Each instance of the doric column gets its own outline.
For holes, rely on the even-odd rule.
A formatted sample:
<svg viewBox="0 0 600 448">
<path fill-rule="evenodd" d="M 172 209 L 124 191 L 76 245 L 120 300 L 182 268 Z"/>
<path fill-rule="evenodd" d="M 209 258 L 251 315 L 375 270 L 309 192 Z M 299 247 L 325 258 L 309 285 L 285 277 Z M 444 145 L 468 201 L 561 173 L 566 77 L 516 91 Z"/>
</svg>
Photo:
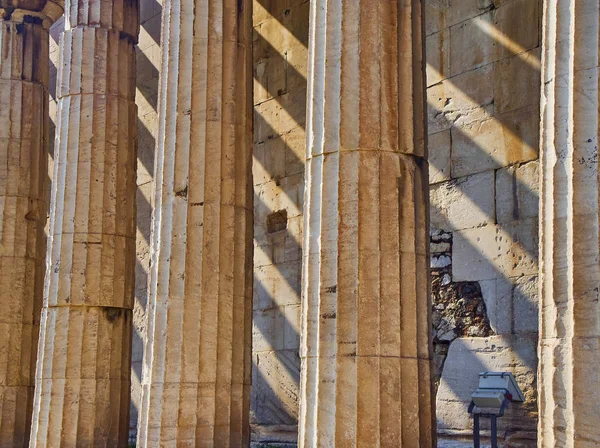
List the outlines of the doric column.
<svg viewBox="0 0 600 448">
<path fill-rule="evenodd" d="M 58 110 L 47 269 L 41 323 L 31 441 L 36 447 L 69 446 L 127 446 L 130 384 L 131 330 L 134 286 L 136 162 L 137 134 L 135 96 L 135 44 L 139 27 L 138 0 L 66 0 L 65 31 L 61 34 L 57 92 Z"/>
<path fill-rule="evenodd" d="M 543 83 L 541 127 L 541 158 L 542 170 L 541 191 L 540 290 L 539 405 L 539 447 L 600 447 L 600 319 L 599 180 L 598 165 L 599 125 L 599 79 L 600 2 L 596 0 L 546 0 L 544 13 L 542 76 Z"/>
<path fill-rule="evenodd" d="M 310 17 L 305 218 L 302 315 L 300 447 L 390 446 L 431 447 L 434 416 L 430 382 L 431 344 L 428 262 L 428 171 L 425 146 L 424 73 L 421 0 L 313 0 Z"/>
<path fill-rule="evenodd" d="M 0 447 L 20 447 L 28 444 L 32 409 L 36 354 L 43 292 L 45 245 L 46 197 L 48 126 L 48 93 L 49 45 L 48 27 L 62 14 L 62 6 L 50 1 L 31 2 L 18 0 L 11 2 L 8 8 L 4 2 L 0 3 L 0 408 Z"/>
<path fill-rule="evenodd" d="M 163 53 L 159 94 L 159 129 L 156 154 L 156 196 L 151 250 L 152 262 L 149 292 L 149 317 L 142 387 L 143 395 L 137 446 L 150 448 L 160 445 L 234 447 L 249 446 L 249 398 L 251 362 L 252 237 L 251 128 L 252 117 L 251 84 L 251 0 L 167 0 L 163 5 Z"/>
</svg>

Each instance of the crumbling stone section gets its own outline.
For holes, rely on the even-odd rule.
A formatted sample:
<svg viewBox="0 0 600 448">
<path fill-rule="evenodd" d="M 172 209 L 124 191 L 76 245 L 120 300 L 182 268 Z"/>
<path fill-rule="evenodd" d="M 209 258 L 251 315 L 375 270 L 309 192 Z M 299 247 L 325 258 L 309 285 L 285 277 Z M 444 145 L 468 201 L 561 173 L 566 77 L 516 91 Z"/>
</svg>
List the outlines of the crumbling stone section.
<svg viewBox="0 0 600 448">
<path fill-rule="evenodd" d="M 33 402 L 35 368 L 43 290 L 46 238 L 44 233 L 47 205 L 47 153 L 49 134 L 48 97 L 49 75 L 49 27 L 62 13 L 62 6 L 51 1 L 16 1 L 0 3 L 0 310 L 0 446 L 15 447 L 28 445 Z"/>
<path fill-rule="evenodd" d="M 543 47 L 544 53 L 542 72 L 543 85 L 541 124 L 541 233 L 540 248 L 542 257 L 540 284 L 540 359 L 539 380 L 540 404 L 539 447 L 546 448 L 563 446 L 580 448 L 600 446 L 600 327 L 600 233 L 599 128 L 599 29 L 600 3 L 596 1 L 555 0 L 545 2 Z"/>
<path fill-rule="evenodd" d="M 66 2 L 65 30 L 62 35 L 58 79 L 58 108 L 48 262 L 44 294 L 30 446 L 73 446 L 80 445 L 125 446 L 127 442 L 129 412 L 131 329 L 133 301 L 135 254 L 135 198 L 136 152 L 135 61 L 134 48 L 138 32 L 138 6 L 136 2 L 106 2 Z"/>
<path fill-rule="evenodd" d="M 494 334 L 489 321 L 486 306 L 479 282 L 452 282 L 452 233 L 439 231 L 431 235 L 431 263 L 433 344 L 434 352 L 433 377 L 436 387 L 439 385 L 445 361 L 451 342 L 460 337 L 486 337 Z"/>
</svg>

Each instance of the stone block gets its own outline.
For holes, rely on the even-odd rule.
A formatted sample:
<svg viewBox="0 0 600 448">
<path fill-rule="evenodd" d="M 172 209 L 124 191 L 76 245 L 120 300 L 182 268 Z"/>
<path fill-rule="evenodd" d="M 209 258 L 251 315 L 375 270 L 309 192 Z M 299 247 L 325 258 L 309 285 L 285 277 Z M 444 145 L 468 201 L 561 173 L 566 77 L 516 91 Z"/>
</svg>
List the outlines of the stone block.
<svg viewBox="0 0 600 448">
<path fill-rule="evenodd" d="M 501 277 L 496 279 L 479 281 L 488 313 L 490 324 L 495 333 L 505 335 L 523 333 L 536 333 L 538 326 L 538 290 L 537 275 L 527 275 L 520 277 L 507 278 Z"/>
<path fill-rule="evenodd" d="M 275 352 L 260 353 L 253 355 L 253 369 L 252 374 L 253 382 L 251 390 L 251 403 L 250 422 L 265 425 L 290 425 L 296 423 L 298 415 L 298 402 L 300 370 L 300 361 L 297 350 L 282 350 Z"/>
<path fill-rule="evenodd" d="M 426 38 L 427 68 L 426 72 L 427 86 L 430 86 L 438 83 L 449 76 L 450 72 L 450 29 L 445 29 L 443 30 L 431 35 Z"/>
<path fill-rule="evenodd" d="M 537 423 L 535 411 L 536 407 L 536 399 L 535 380 L 537 364 L 537 342 L 535 337 L 507 336 L 494 336 L 485 338 L 458 338 L 451 344 L 445 364 L 437 396 L 438 422 L 438 433 L 459 433 L 468 434 L 472 427 L 472 422 L 467 410 L 472 392 L 477 388 L 479 372 L 488 371 L 507 371 L 513 373 L 526 398 L 526 402 L 522 404 L 511 404 L 503 418 L 499 419 L 499 433 L 527 431 L 535 431 Z M 489 422 L 484 419 L 481 424 L 483 429 L 489 428 Z"/>
<path fill-rule="evenodd" d="M 494 98 L 495 112 L 499 114 L 527 107 L 537 107 L 540 100 L 540 77 L 539 68 L 541 51 L 539 47 L 526 52 L 498 61 L 494 72 Z"/>
<path fill-rule="evenodd" d="M 452 177 L 459 177 L 491 169 L 501 168 L 510 164 L 529 161 L 537 159 L 538 121 L 537 108 L 525 108 L 481 121 L 452 128 L 451 173 Z"/>
<path fill-rule="evenodd" d="M 301 261 L 292 262 L 260 267 L 254 270 L 254 309 L 267 309 L 276 306 L 300 304 Z"/>
<path fill-rule="evenodd" d="M 498 59 L 509 57 L 513 55 L 527 51 L 540 45 L 539 19 L 540 11 L 539 6 L 540 2 L 536 0 L 516 0 L 512 1 L 501 1 L 495 12 L 494 23 L 494 28 L 491 32 L 497 42 L 497 55 Z"/>
<path fill-rule="evenodd" d="M 433 134 L 448 129 L 453 125 L 458 126 L 489 119 L 493 111 L 493 87 L 494 65 L 489 65 L 440 82 L 427 89 L 428 113 L 428 133 Z"/>
<path fill-rule="evenodd" d="M 520 221 L 516 221 L 506 226 L 494 225 L 486 225 L 482 227 L 457 231 L 453 236 L 453 263 L 452 267 L 453 281 L 472 281 L 487 280 L 505 277 L 514 277 L 524 275 L 535 275 L 537 271 L 537 261 L 538 229 L 537 218 L 531 218 Z"/>
<path fill-rule="evenodd" d="M 452 27 L 450 30 L 450 46 L 452 50 L 450 60 L 450 76 L 454 76 L 485 65 L 489 64 L 497 59 L 496 40 L 489 30 L 494 29 L 494 12 L 492 11 L 481 15 Z"/>
<path fill-rule="evenodd" d="M 522 165 L 517 165 L 501 169 L 496 172 L 496 217 L 498 222 L 503 224 L 516 220 L 538 217 L 539 205 L 539 165 L 537 161 L 533 161 Z"/>
<path fill-rule="evenodd" d="M 276 307 L 264 310 L 255 310 L 253 313 L 253 320 L 252 349 L 254 353 L 283 349 L 284 345 L 284 331 L 285 323 L 284 308 L 280 307 Z"/>
<path fill-rule="evenodd" d="M 493 0 L 430 0 L 425 3 L 426 35 L 428 35 L 479 15 L 491 9 L 494 5 Z"/>
<path fill-rule="evenodd" d="M 450 179 L 451 153 L 451 134 L 449 129 L 428 136 L 429 166 L 429 183 L 433 184 Z"/>
<path fill-rule="evenodd" d="M 479 174 L 434 185 L 430 188 L 430 224 L 432 229 L 441 229 L 449 231 L 467 229 L 494 223 L 495 219 L 494 174 L 493 170 Z"/>
</svg>

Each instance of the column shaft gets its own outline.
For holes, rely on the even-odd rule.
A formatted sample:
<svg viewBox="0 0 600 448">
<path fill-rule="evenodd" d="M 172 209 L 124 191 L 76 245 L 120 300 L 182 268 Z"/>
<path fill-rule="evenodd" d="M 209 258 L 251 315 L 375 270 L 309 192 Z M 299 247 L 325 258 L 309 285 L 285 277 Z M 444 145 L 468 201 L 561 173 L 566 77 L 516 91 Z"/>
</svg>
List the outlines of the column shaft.
<svg viewBox="0 0 600 448">
<path fill-rule="evenodd" d="M 0 342 L 0 446 L 24 446 L 28 443 L 31 419 L 36 355 L 43 290 L 45 245 L 47 157 L 48 133 L 48 98 L 49 44 L 48 27 L 63 10 L 57 5 L 50 4 L 45 12 L 41 1 L 40 11 L 0 9 L 0 227 Z"/>
<path fill-rule="evenodd" d="M 131 330 L 134 286 L 136 162 L 137 134 L 135 96 L 135 44 L 139 27 L 138 0 L 66 0 L 65 30 L 61 36 L 57 86 L 58 112 L 47 268 L 42 312 L 31 439 L 33 446 L 45 447 L 98 446 L 127 447 L 130 384 Z"/>
<path fill-rule="evenodd" d="M 302 318 L 300 447 L 392 446 L 433 447 L 435 425 L 430 376 L 431 339 L 428 261 L 428 170 L 425 145 L 424 78 L 421 0 L 382 1 L 316 0 L 311 3 L 309 50 L 305 224 Z"/>
<path fill-rule="evenodd" d="M 600 389 L 600 320 L 599 291 L 600 287 L 598 135 L 599 129 L 599 75 L 600 3 L 596 0 L 547 0 L 544 4 L 543 52 L 542 77 L 543 81 L 541 127 L 541 156 L 542 174 L 541 187 L 540 292 L 539 397 L 539 447 L 600 447 Z"/>
<path fill-rule="evenodd" d="M 152 264 L 149 291 L 149 318 L 143 377 L 143 396 L 138 435 L 138 446 L 147 448 L 165 444 L 226 447 L 248 446 L 249 440 L 249 398 L 251 363 L 252 237 L 251 126 L 251 0 L 167 0 L 163 5 L 163 48 L 159 100 L 159 133 L 157 141 L 155 209 L 151 247 Z"/>
</svg>

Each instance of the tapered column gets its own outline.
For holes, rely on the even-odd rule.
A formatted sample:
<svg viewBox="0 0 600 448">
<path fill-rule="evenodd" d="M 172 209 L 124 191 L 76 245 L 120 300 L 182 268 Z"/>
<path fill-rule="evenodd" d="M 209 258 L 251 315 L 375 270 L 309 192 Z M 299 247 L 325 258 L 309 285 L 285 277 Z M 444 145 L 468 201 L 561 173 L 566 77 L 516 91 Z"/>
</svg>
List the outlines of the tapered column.
<svg viewBox="0 0 600 448">
<path fill-rule="evenodd" d="M 43 1 L 38 2 L 12 1 L 10 9 L 0 8 L 0 311 L 0 447 L 20 447 L 28 445 L 33 399 L 36 354 L 43 292 L 45 246 L 46 196 L 48 128 L 49 123 L 48 108 L 49 43 L 48 28 L 62 13 L 62 7 L 56 3 Z"/>
<path fill-rule="evenodd" d="M 599 118 L 599 79 L 600 2 L 596 0 L 546 0 L 544 13 L 542 75 L 543 79 L 541 133 L 541 157 L 542 169 L 541 192 L 540 334 L 539 363 L 539 447 L 600 447 L 600 304 L 599 174 L 598 170 Z"/>
<path fill-rule="evenodd" d="M 431 395 L 430 368 L 431 344 L 428 262 L 428 171 L 425 146 L 424 77 L 421 1 L 316 0 L 311 3 L 309 53 L 308 108 L 302 320 L 300 447 L 431 447 L 434 415 Z"/>
<path fill-rule="evenodd" d="M 242 447 L 249 444 L 249 399 L 251 360 L 252 238 L 251 126 L 251 0 L 167 0 L 163 5 L 163 54 L 159 95 L 159 131 L 156 154 L 156 192 L 152 243 L 152 265 L 149 292 L 149 317 L 143 376 L 143 396 L 138 435 L 138 447 L 175 446 Z"/>
<path fill-rule="evenodd" d="M 135 45 L 139 25 L 137 0 L 66 0 L 65 30 L 61 36 L 57 86 L 58 108 L 48 262 L 42 314 L 32 429 L 32 446 L 45 447 L 100 446 L 127 447 L 130 378 L 131 330 L 134 286 L 136 162 L 137 134 L 135 96 Z"/>
</svg>

